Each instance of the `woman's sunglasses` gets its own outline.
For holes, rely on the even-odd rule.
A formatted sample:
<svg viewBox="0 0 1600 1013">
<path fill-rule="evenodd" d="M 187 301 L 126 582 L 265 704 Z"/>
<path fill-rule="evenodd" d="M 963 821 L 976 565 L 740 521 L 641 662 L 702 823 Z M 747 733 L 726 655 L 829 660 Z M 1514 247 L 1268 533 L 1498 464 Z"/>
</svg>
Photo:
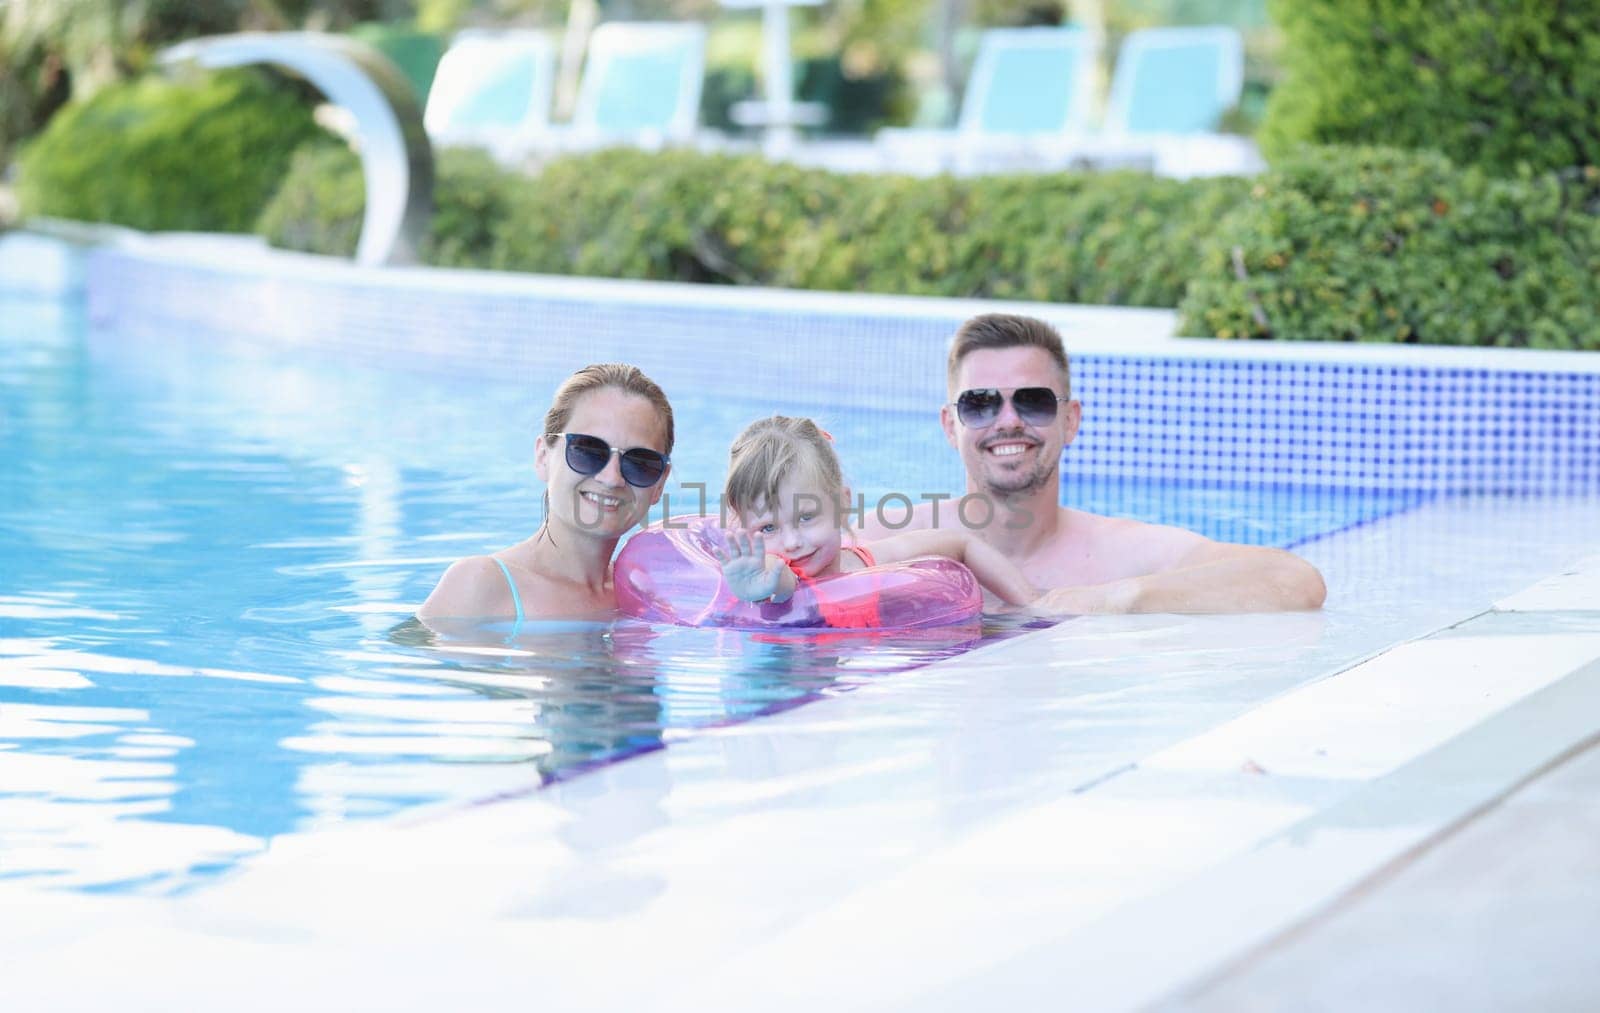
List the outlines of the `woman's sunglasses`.
<svg viewBox="0 0 1600 1013">
<path fill-rule="evenodd" d="M 566 441 L 565 462 L 572 471 L 584 476 L 593 476 L 604 470 L 613 454 L 620 456 L 620 471 L 623 478 L 629 485 L 640 488 L 648 488 L 661 480 L 669 465 L 669 458 L 654 449 L 639 447 L 623 450 L 615 448 L 599 437 L 576 433 L 548 433 L 545 438 L 564 437 Z"/>
<path fill-rule="evenodd" d="M 993 424 L 1001 412 L 1005 399 L 1003 391 L 997 388 L 968 389 L 959 394 L 954 403 L 958 418 L 967 428 L 984 428 Z M 1022 387 L 1012 390 L 1011 399 L 1017 415 L 1024 423 L 1033 426 L 1045 426 L 1055 421 L 1059 404 L 1072 399 L 1058 396 L 1053 390 L 1043 387 Z"/>
</svg>

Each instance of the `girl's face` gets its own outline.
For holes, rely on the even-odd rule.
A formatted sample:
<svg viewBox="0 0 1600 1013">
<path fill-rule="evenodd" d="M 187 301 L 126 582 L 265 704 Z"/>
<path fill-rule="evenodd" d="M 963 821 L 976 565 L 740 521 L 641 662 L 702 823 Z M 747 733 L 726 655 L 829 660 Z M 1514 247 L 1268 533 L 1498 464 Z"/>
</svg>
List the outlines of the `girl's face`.
<svg viewBox="0 0 1600 1013">
<path fill-rule="evenodd" d="M 796 571 L 811 579 L 837 573 L 842 534 L 838 519 L 839 490 L 816 489 L 809 481 L 787 478 L 778 486 L 778 504 L 763 503 L 739 515 L 740 524 L 749 535 L 762 535 L 767 550 L 789 562 Z"/>
<path fill-rule="evenodd" d="M 548 484 L 550 521 L 597 537 L 617 539 L 642 520 L 664 492 L 667 472 L 649 487 L 637 487 L 623 480 L 620 455 L 611 454 L 600 472 L 586 476 L 567 465 L 567 439 L 539 440 L 535 460 L 536 473 Z M 579 397 L 564 432 L 594 436 L 620 451 L 642 446 L 665 454 L 665 425 L 648 399 L 611 387 L 603 387 Z"/>
</svg>

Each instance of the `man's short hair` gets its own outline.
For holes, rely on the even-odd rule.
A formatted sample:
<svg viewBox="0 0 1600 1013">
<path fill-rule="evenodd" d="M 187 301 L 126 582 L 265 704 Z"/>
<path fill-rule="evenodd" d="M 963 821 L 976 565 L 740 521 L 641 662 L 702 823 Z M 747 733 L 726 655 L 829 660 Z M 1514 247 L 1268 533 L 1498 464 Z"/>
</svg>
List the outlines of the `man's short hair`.
<svg viewBox="0 0 1600 1013">
<path fill-rule="evenodd" d="M 947 367 L 947 383 L 953 391 L 961 363 L 968 354 L 978 350 L 1020 347 L 1034 347 L 1043 349 L 1054 359 L 1061 372 L 1064 387 L 1062 395 L 1071 397 L 1069 360 L 1060 335 L 1054 327 L 1039 319 L 1012 314 L 992 313 L 976 316 L 966 321 L 957 331 L 951 341 Z"/>
</svg>

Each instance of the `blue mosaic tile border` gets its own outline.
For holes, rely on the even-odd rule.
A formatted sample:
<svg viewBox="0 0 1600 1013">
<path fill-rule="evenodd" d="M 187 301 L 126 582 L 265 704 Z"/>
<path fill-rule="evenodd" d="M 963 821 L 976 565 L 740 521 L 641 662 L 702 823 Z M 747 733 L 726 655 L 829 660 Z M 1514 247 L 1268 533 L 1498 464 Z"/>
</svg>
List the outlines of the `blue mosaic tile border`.
<svg viewBox="0 0 1600 1013">
<path fill-rule="evenodd" d="M 976 304 L 941 300 L 884 300 L 628 283 L 439 271 L 368 271 L 320 258 L 265 253 L 225 263 L 111 246 L 92 252 L 86 265 L 91 316 L 131 333 L 158 336 L 176 331 L 311 350 L 348 361 L 406 366 L 450 375 L 511 377 L 557 375 L 585 362 L 623 360 L 639 364 L 671 393 L 722 382 L 793 404 L 869 406 L 883 411 L 930 411 L 944 398 L 943 351 L 949 336 Z M 1067 454 L 1069 473 L 1082 477 L 1441 492 L 1600 493 L 1600 360 L 1556 354 L 1389 348 L 1316 350 L 1268 344 L 1220 349 L 1215 343 L 1127 341 L 1128 353 L 1115 352 L 1120 319 L 1102 308 L 1027 307 L 1061 327 L 1074 357 L 1075 392 L 1086 404 L 1083 431 Z"/>
<path fill-rule="evenodd" d="M 1093 355 L 1078 359 L 1084 399 L 1099 408 L 1072 450 L 1075 471 L 1094 475 L 1450 492 L 1588 493 L 1600 490 L 1600 374 L 1385 364 L 1114 357 Z"/>
</svg>

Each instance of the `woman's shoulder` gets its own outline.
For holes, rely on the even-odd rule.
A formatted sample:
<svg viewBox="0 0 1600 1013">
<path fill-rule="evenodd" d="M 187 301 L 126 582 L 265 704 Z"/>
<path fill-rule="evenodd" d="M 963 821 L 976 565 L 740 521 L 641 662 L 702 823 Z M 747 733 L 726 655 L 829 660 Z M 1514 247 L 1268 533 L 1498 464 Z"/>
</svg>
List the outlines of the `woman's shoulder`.
<svg viewBox="0 0 1600 1013">
<path fill-rule="evenodd" d="M 511 588 L 501 563 L 493 556 L 482 555 L 463 558 L 451 564 L 418 611 L 419 617 L 483 617 L 510 616 L 515 614 Z"/>
</svg>

